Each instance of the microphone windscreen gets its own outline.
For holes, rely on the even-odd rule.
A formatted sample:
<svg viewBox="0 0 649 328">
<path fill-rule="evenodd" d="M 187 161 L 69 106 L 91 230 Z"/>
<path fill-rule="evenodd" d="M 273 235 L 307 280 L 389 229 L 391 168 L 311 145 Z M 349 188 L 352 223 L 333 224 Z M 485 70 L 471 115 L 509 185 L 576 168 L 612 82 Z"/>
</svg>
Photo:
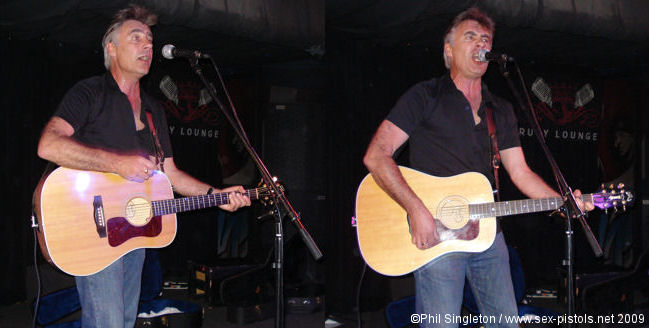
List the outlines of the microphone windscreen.
<svg viewBox="0 0 649 328">
<path fill-rule="evenodd" d="M 486 57 L 486 55 L 489 51 L 486 49 L 485 48 L 481 48 L 478 53 L 478 60 L 483 62 L 487 62 L 488 61 Z"/>
<path fill-rule="evenodd" d="M 166 44 L 162 49 L 162 56 L 167 59 L 174 59 L 173 51 L 175 48 L 176 47 L 170 44 Z"/>
</svg>

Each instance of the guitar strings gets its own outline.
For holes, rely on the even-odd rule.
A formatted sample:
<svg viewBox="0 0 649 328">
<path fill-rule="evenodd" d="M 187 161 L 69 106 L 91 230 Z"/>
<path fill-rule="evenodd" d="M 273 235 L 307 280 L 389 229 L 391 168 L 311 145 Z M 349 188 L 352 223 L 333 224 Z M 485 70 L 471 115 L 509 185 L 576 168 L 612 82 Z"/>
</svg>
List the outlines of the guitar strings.
<svg viewBox="0 0 649 328">
<path fill-rule="evenodd" d="M 171 207 L 176 207 L 180 206 L 181 208 L 186 205 L 194 205 L 207 202 L 210 203 L 212 198 L 221 202 L 219 205 L 228 204 L 228 193 L 218 193 L 220 194 L 206 195 L 201 195 L 183 198 L 176 198 L 161 200 L 147 201 L 147 203 L 141 204 L 136 204 L 127 206 L 127 209 L 135 212 L 134 214 L 136 215 L 144 213 L 149 213 L 151 209 L 155 210 L 157 209 Z M 254 195 L 259 198 L 271 189 L 267 187 L 256 188 L 256 191 L 252 190 L 246 190 L 243 194 L 251 197 Z M 189 201 L 189 204 L 184 204 L 182 203 Z"/>
</svg>

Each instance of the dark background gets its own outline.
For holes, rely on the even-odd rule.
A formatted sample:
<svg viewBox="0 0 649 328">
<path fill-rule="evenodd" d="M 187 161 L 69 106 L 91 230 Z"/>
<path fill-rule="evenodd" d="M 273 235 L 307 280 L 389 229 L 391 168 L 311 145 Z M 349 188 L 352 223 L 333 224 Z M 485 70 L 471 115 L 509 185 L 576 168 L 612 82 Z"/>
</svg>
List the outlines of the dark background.
<svg viewBox="0 0 649 328">
<path fill-rule="evenodd" d="M 360 161 L 370 138 L 397 98 L 413 83 L 445 73 L 441 53 L 443 32 L 455 14 L 475 4 L 490 13 L 498 25 L 493 49 L 515 56 L 529 85 L 538 75 L 557 86 L 565 82 L 574 89 L 590 82 L 596 95 L 589 107 L 596 113 L 592 126 L 583 127 L 543 120 L 544 127 L 586 130 L 610 137 L 615 122 L 622 121 L 623 129 L 633 136 L 633 158 L 624 161 L 612 155 L 613 161 L 623 166 L 614 172 L 630 168 L 638 202 L 630 211 L 628 245 L 616 246 L 624 255 L 595 260 L 579 226 L 575 228 L 577 265 L 583 267 L 607 264 L 628 268 L 647 245 L 648 212 L 641 202 L 645 195 L 647 160 L 646 132 L 647 126 L 649 23 L 642 15 L 649 10 L 649 4 L 643 1 L 380 1 L 311 0 L 295 1 L 139 1 L 159 14 L 159 23 L 153 28 L 155 61 L 143 85 L 165 102 L 156 86 L 164 74 L 186 82 L 193 80 L 189 65 L 181 60 L 167 61 L 157 54 L 165 43 L 210 53 L 221 68 L 254 146 L 273 172 L 283 180 L 296 209 L 326 256 L 314 264 L 290 225 L 286 226 L 288 279 L 294 282 L 314 281 L 326 285 L 327 312 L 350 312 L 355 304 L 351 292 L 356 286 L 362 264 L 354 230 L 350 225 L 357 185 L 367 172 Z M 0 271 L 0 303 L 9 304 L 33 297 L 33 258 L 33 239 L 30 226 L 32 192 L 46 164 L 35 155 L 39 134 L 63 95 L 77 80 L 104 72 L 100 40 L 113 12 L 127 5 L 128 1 L 4 1 L 0 6 L 0 74 L 2 121 L 3 218 L 0 222 L 0 254 L 5 263 Z M 256 206 L 243 215 L 252 218 L 243 231 L 248 248 L 226 254 L 216 251 L 222 241 L 215 236 L 217 211 L 202 211 L 180 215 L 179 236 L 173 245 L 160 253 L 168 274 L 180 274 L 187 259 L 208 262 L 244 257 L 262 262 L 272 245 L 272 225 L 254 220 L 260 210 Z M 508 219 L 504 225 L 508 241 L 519 249 L 529 287 L 556 282 L 563 251 L 562 223 L 541 215 Z M 613 143 L 605 137 L 589 143 L 553 139 L 548 142 L 570 185 L 588 192 L 612 177 L 603 171 L 599 154 Z M 216 185 L 229 173 L 217 155 L 234 139 L 221 117 L 219 128 L 223 136 L 216 143 L 173 136 L 175 157 L 181 168 Z M 394 280 L 369 271 L 364 286 L 364 307 L 379 308 L 394 297 L 390 287 Z M 549 167 L 533 137 L 521 136 L 530 166 L 552 184 Z M 493 91 L 506 98 L 513 99 L 494 63 L 485 78 Z M 507 200 L 521 197 L 503 176 L 503 195 Z M 601 214 L 595 210 L 588 221 L 598 236 Z M 520 127 L 529 126 L 519 114 Z M 210 107 L 218 117 L 218 108 Z"/>
</svg>

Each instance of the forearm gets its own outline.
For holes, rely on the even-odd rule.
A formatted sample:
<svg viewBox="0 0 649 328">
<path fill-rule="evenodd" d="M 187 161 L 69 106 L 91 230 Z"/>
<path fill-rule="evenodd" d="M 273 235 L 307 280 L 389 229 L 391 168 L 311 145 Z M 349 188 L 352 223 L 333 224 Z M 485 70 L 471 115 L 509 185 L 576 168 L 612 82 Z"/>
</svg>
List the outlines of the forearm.
<svg viewBox="0 0 649 328">
<path fill-rule="evenodd" d="M 531 198 L 543 198 L 556 197 L 560 195 L 552 188 L 539 176 L 531 170 L 523 170 L 515 175 L 511 176 L 513 182 L 520 191 L 527 196 Z"/>
<path fill-rule="evenodd" d="M 372 175 L 375 181 L 386 193 L 406 210 L 409 214 L 413 214 L 419 211 L 428 211 L 421 200 L 408 185 L 395 162 L 390 156 L 365 156 L 364 163 Z"/>
<path fill-rule="evenodd" d="M 210 185 L 200 181 L 177 167 L 172 157 L 167 157 L 164 162 L 165 172 L 169 178 L 176 192 L 183 195 L 188 196 L 205 195 L 211 187 Z M 223 189 L 213 189 L 214 194 L 218 192 L 228 193 L 228 202 L 219 206 L 221 209 L 232 212 L 237 210 L 242 207 L 250 205 L 250 200 L 242 186 L 233 186 Z"/>
<path fill-rule="evenodd" d="M 372 139 L 364 157 L 363 162 L 370 172 L 378 185 L 410 214 L 414 214 L 427 212 L 426 207 L 408 185 L 392 157 L 396 149 L 400 146 L 407 140 L 408 136 L 404 131 L 389 121 L 384 120 L 379 127 L 376 133 Z"/>
<path fill-rule="evenodd" d="M 44 131 L 43 135 L 39 141 L 38 150 L 39 157 L 65 167 L 83 170 L 90 170 L 108 172 L 116 172 L 115 165 L 118 160 L 117 155 L 101 149 L 86 146 L 67 136 L 59 135 L 50 131 Z"/>
<path fill-rule="evenodd" d="M 197 179 L 193 177 L 187 173 L 179 169 L 175 169 L 173 170 L 168 170 L 166 173 L 170 180 L 173 186 L 175 192 L 185 196 L 190 196 L 203 195 L 207 193 L 212 186 Z M 213 192 L 219 192 L 219 189 L 214 189 Z"/>
</svg>

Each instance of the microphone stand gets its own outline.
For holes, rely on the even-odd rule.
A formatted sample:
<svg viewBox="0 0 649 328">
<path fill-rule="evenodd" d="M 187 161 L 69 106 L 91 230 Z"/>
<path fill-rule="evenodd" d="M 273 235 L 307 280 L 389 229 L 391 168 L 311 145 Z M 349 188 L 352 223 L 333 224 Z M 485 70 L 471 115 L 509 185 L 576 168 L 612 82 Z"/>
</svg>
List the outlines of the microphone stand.
<svg viewBox="0 0 649 328">
<path fill-rule="evenodd" d="M 269 171 L 261 159 L 252 146 L 239 120 L 234 106 L 216 65 L 211 57 L 207 54 L 203 54 L 203 58 L 209 58 L 217 73 L 230 106 L 231 113 L 226 110 L 225 107 L 217 97 L 216 91 L 213 85 L 207 81 L 202 72 L 202 68 L 198 63 L 199 57 L 189 58 L 188 60 L 191 66 L 199 77 L 214 100 L 237 134 L 256 165 L 266 185 L 271 189 L 275 199 L 275 224 L 274 257 L 273 268 L 275 272 L 276 298 L 275 327 L 280 328 L 285 327 L 283 258 L 284 253 L 282 217 L 288 213 L 291 221 L 297 229 L 300 236 L 312 255 L 316 260 L 320 259 L 323 255 L 313 239 L 301 222 L 299 214 L 294 209 L 281 189 L 277 187 Z"/>
<path fill-rule="evenodd" d="M 548 148 L 542 130 L 534 113 L 531 100 L 523 79 L 520 70 L 513 57 L 508 57 L 503 60 L 498 60 L 501 72 L 506 81 L 520 108 L 526 115 L 528 120 L 532 126 L 535 135 L 552 169 L 560 193 L 564 199 L 564 203 L 561 209 L 566 217 L 565 221 L 565 257 L 561 263 L 566 267 L 567 275 L 567 295 L 568 315 L 572 317 L 575 313 L 574 274 L 573 270 L 574 264 L 573 231 L 572 229 L 571 218 L 577 218 L 580 222 L 587 239 L 596 257 L 602 256 L 602 250 L 585 219 L 586 214 L 578 206 L 571 189 L 568 185 L 554 158 Z M 507 67 L 508 61 L 516 64 L 517 72 L 527 100 L 527 106 L 514 86 Z M 573 327 L 573 322 L 568 322 L 566 327 Z"/>
</svg>

